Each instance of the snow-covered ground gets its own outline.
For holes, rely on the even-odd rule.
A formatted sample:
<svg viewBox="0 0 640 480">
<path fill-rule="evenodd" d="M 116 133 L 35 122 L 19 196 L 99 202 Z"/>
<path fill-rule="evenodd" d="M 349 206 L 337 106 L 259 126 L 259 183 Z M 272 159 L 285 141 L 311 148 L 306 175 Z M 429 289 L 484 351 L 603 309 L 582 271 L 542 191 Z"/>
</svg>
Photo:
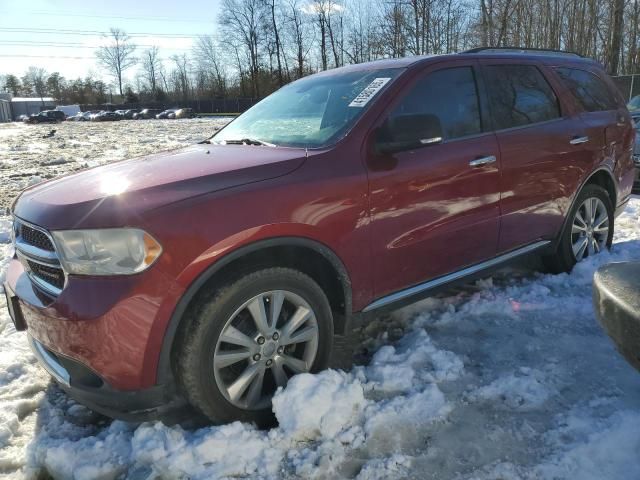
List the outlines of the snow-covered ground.
<svg viewBox="0 0 640 480">
<path fill-rule="evenodd" d="M 640 478 L 640 375 L 623 361 L 595 321 L 591 301 L 591 277 L 598 264 L 640 258 L 640 199 L 634 198 L 618 221 L 613 251 L 582 262 L 571 275 L 542 275 L 527 268 L 511 269 L 373 321 L 359 336 L 367 361 L 347 372 L 331 371 L 295 377 L 273 402 L 280 426 L 265 432 L 241 423 L 190 430 L 158 423 L 132 424 L 107 420 L 74 403 L 50 383 L 31 355 L 24 334 L 15 332 L 0 300 L 0 473 L 16 478 L 107 479 L 231 478 L 486 479 L 555 479 L 606 480 Z M 209 135 L 216 122 L 201 121 L 123 122 L 116 124 L 59 124 L 53 141 L 38 138 L 50 127 L 0 126 L 1 205 L 10 206 L 10 196 L 36 177 L 63 173 L 45 163 L 60 158 L 70 161 L 61 165 L 69 169 L 190 143 Z M 0 217 L 0 266 L 7 262 L 9 221 Z"/>
</svg>

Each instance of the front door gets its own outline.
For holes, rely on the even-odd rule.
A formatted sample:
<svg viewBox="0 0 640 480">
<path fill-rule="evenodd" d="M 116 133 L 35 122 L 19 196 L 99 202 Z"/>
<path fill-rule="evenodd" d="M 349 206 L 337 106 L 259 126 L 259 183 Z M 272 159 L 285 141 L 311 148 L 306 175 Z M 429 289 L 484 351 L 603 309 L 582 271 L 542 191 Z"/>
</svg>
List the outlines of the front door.
<svg viewBox="0 0 640 480">
<path fill-rule="evenodd" d="M 495 256 L 499 229 L 499 190 L 500 156 L 496 138 L 485 126 L 478 91 L 476 62 L 467 60 L 443 67 L 433 66 L 421 74 L 391 106 L 370 143 L 366 160 L 369 181 L 372 258 L 374 269 L 375 295 L 380 297 L 463 268 Z M 403 137 L 403 125 L 409 132 L 415 119 L 435 127 L 438 133 L 427 133 L 420 140 L 422 146 L 384 153 L 377 146 L 382 131 L 394 131 L 397 137 Z"/>
</svg>

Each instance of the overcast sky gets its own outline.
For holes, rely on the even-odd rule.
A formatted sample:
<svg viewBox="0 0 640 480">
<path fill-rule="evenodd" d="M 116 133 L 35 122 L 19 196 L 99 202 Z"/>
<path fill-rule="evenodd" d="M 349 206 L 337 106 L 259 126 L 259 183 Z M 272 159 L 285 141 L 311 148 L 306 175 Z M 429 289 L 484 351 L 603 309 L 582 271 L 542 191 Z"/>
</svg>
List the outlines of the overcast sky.
<svg viewBox="0 0 640 480">
<path fill-rule="evenodd" d="M 0 0 L 0 74 L 13 73 L 21 77 L 30 65 L 43 67 L 50 72 L 58 71 L 66 78 L 84 77 L 88 74 L 112 81 L 96 63 L 95 50 L 104 40 L 101 32 L 108 32 L 111 27 L 117 27 L 131 35 L 139 50 L 143 50 L 154 44 L 160 47 L 163 60 L 174 54 L 188 53 L 191 49 L 195 36 L 215 33 L 215 20 L 220 0 Z"/>
</svg>

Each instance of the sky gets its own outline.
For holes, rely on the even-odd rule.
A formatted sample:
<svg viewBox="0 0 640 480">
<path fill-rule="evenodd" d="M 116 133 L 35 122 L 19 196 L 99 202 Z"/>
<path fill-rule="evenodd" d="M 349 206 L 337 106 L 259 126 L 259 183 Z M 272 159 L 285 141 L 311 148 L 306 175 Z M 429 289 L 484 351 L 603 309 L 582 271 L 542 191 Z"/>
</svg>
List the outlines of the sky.
<svg viewBox="0 0 640 480">
<path fill-rule="evenodd" d="M 198 35 L 215 34 L 216 28 L 215 20 L 221 0 L 0 0 L 0 74 L 10 73 L 22 76 L 30 65 L 42 67 L 49 72 L 59 71 L 65 78 L 70 79 L 89 75 L 111 81 L 108 73 L 99 66 L 95 57 L 96 48 L 105 42 L 104 35 L 112 27 L 120 28 L 129 34 L 140 52 L 152 45 L 158 46 L 162 58 L 189 52 Z M 136 71 L 134 66 L 130 73 Z"/>
</svg>

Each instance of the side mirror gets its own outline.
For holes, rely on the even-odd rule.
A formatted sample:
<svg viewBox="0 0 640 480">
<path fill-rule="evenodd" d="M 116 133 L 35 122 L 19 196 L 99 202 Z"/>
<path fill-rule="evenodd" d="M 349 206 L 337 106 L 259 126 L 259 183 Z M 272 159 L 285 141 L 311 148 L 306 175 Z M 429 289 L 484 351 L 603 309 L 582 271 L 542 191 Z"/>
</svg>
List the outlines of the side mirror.
<svg viewBox="0 0 640 480">
<path fill-rule="evenodd" d="M 443 133 L 440 121 L 437 116 L 430 114 L 410 114 L 408 115 L 401 115 L 394 118 L 390 119 L 378 130 L 375 143 L 377 151 L 381 153 L 393 153 L 420 148 L 430 145 L 441 143 L 443 140 Z"/>
</svg>

